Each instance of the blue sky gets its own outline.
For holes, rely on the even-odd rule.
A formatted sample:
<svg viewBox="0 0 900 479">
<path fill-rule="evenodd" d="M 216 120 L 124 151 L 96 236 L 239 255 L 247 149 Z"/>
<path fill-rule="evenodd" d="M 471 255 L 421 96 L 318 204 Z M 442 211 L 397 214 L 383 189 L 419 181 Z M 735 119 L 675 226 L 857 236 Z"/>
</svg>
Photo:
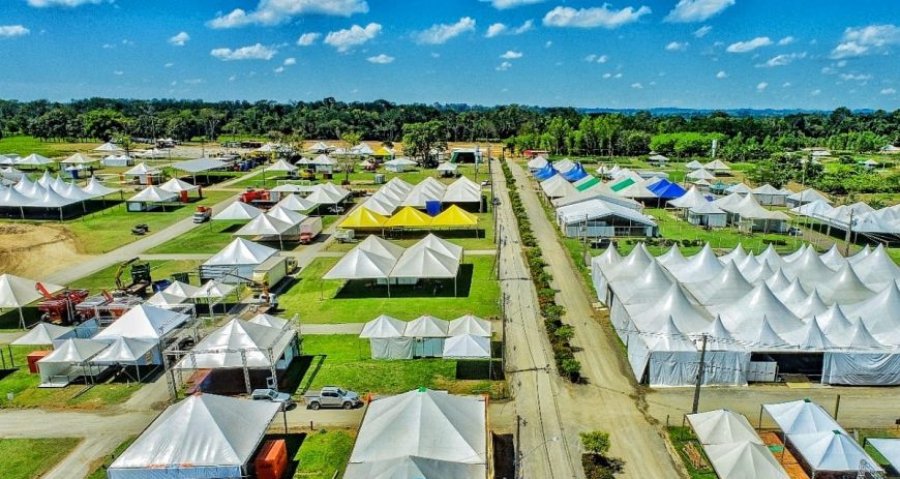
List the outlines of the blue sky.
<svg viewBox="0 0 900 479">
<path fill-rule="evenodd" d="M 0 98 L 65 100 L 93 96 L 114 97 L 300 101 L 332 96 L 344 101 L 383 99 L 399 102 L 462 102 L 487 105 L 513 103 L 553 106 L 632 108 L 665 107 L 708 108 L 900 108 L 900 8 L 895 0 L 634 0 L 613 2 L 568 0 L 4 0 L 0 18 Z"/>
</svg>

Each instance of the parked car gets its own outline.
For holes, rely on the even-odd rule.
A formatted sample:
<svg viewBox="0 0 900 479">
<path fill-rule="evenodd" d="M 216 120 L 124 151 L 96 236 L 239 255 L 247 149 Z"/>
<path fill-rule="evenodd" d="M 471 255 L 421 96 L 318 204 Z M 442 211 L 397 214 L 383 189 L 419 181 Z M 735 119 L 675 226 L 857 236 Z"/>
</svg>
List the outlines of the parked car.
<svg viewBox="0 0 900 479">
<path fill-rule="evenodd" d="M 281 403 L 281 408 L 285 411 L 293 408 L 296 404 L 290 394 L 271 389 L 257 389 L 251 392 L 251 398 L 254 400 L 267 400 L 278 403 Z"/>
<path fill-rule="evenodd" d="M 308 409 L 316 410 L 323 408 L 340 408 L 348 410 L 360 406 L 361 402 L 357 393 L 332 386 L 327 386 L 316 392 L 309 392 L 303 396 Z"/>
</svg>

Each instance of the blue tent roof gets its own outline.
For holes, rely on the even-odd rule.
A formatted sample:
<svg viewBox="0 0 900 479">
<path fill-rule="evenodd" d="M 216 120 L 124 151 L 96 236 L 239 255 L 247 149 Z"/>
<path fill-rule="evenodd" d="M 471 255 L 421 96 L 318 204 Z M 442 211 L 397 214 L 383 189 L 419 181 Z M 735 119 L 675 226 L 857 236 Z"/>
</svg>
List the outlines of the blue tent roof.
<svg viewBox="0 0 900 479">
<path fill-rule="evenodd" d="M 549 164 L 544 167 L 538 170 L 534 173 L 534 177 L 539 181 L 543 181 L 550 178 L 558 172 Z"/>
<path fill-rule="evenodd" d="M 674 199 L 682 196 L 687 193 L 682 187 L 665 179 L 663 179 L 649 187 L 648 189 L 658 197 L 664 199 Z"/>
<path fill-rule="evenodd" d="M 576 163 L 575 167 L 568 171 L 562 174 L 563 178 L 570 182 L 574 182 L 584 178 L 588 175 L 584 168 L 580 163 Z"/>
</svg>

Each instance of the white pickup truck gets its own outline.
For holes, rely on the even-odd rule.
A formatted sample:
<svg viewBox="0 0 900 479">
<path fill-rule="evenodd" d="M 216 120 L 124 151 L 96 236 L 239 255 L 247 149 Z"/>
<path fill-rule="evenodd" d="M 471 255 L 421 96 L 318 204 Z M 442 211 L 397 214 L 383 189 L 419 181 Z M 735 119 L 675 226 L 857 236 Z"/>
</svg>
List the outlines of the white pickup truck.
<svg viewBox="0 0 900 479">
<path fill-rule="evenodd" d="M 330 386 L 326 386 L 319 391 L 305 393 L 304 398 L 308 409 L 317 410 L 321 408 L 340 408 L 349 410 L 359 406 L 361 402 L 357 393 L 350 391 L 346 391 L 338 387 Z"/>
</svg>

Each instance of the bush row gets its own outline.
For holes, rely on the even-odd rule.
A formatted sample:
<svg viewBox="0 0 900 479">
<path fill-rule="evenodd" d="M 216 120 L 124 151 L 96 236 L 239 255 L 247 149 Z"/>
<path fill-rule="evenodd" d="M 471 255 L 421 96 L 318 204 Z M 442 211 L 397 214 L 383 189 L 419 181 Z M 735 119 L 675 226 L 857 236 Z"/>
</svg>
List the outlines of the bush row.
<svg viewBox="0 0 900 479">
<path fill-rule="evenodd" d="M 581 378 L 581 364 L 574 358 L 574 350 L 570 342 L 575 333 L 572 326 L 563 324 L 562 317 L 565 311 L 563 306 L 557 304 L 555 300 L 556 291 L 551 287 L 552 275 L 545 269 L 546 265 L 535 237 L 531 229 L 531 225 L 520 196 L 515 188 L 516 181 L 505 161 L 501 161 L 502 168 L 508 187 L 511 207 L 518 223 L 521 239 L 530 273 L 531 278 L 537 291 L 540 310 L 546 327 L 546 331 L 553 351 L 557 368 L 561 375 L 572 382 L 579 382 Z"/>
</svg>

